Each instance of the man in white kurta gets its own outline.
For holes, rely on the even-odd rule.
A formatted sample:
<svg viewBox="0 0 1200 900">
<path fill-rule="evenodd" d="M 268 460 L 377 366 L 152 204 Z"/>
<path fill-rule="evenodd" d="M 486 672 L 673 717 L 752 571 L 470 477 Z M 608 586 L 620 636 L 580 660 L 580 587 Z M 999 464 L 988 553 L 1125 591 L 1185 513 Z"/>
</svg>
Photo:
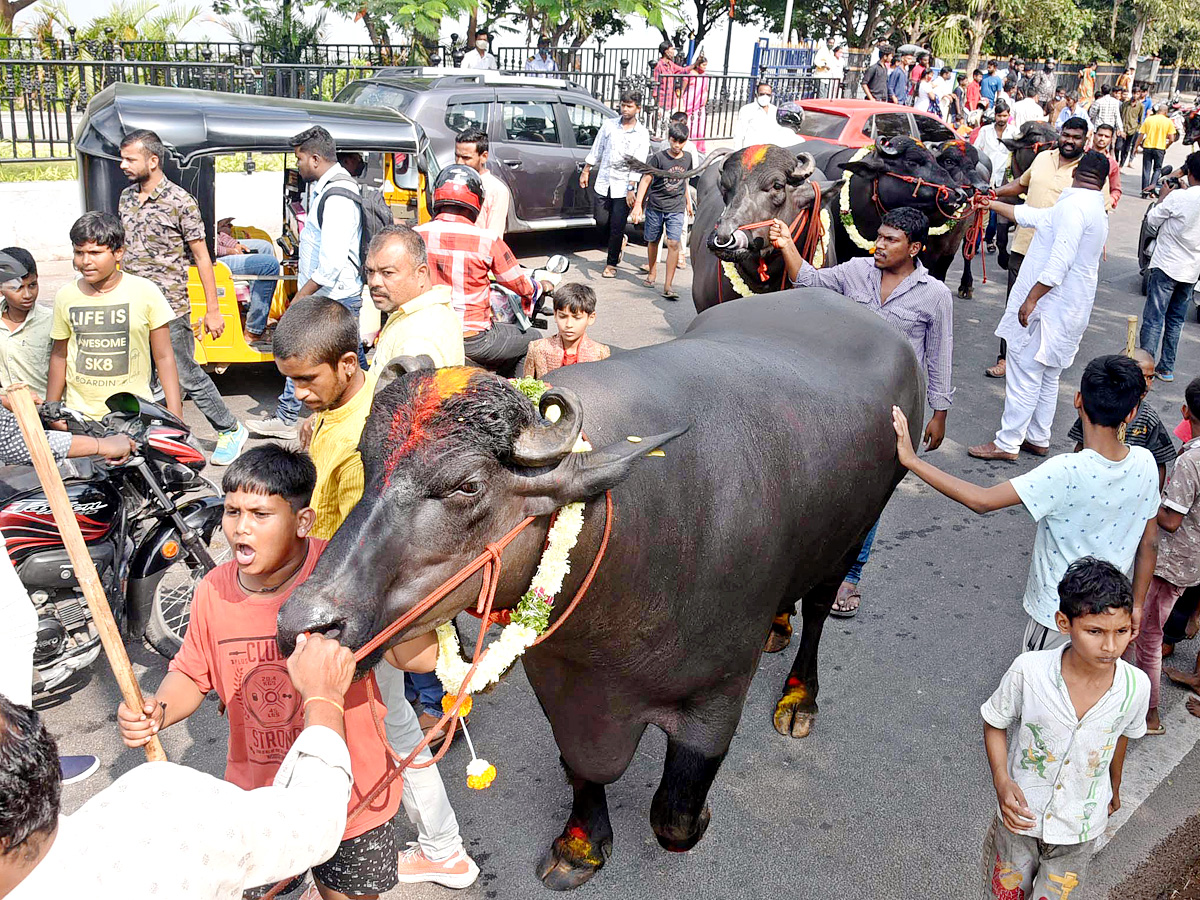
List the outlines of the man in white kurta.
<svg viewBox="0 0 1200 900">
<path fill-rule="evenodd" d="M 1009 341 L 1003 420 L 993 442 L 968 449 L 971 457 L 1016 460 L 1021 449 L 1043 457 L 1047 453 L 1057 401 L 1060 373 L 1072 364 L 1092 311 L 1097 284 L 1099 262 L 1109 230 L 1102 189 L 1108 174 L 1108 159 L 1096 150 L 1085 154 L 1075 170 L 1071 187 L 1064 190 L 1053 207 L 1040 209 L 993 202 L 990 208 L 1021 225 L 1037 229 L 995 335 Z"/>
</svg>

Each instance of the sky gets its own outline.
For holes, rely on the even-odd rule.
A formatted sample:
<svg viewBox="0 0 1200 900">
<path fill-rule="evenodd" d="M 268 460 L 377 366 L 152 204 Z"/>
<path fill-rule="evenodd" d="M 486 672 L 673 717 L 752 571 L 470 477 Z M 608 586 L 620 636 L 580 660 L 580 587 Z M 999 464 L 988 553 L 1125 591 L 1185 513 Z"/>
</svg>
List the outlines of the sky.
<svg viewBox="0 0 1200 900">
<path fill-rule="evenodd" d="M 760 27 L 734 24 L 730 71 L 737 73 L 749 73 L 753 44 L 765 32 Z M 327 40 L 333 43 L 368 43 L 365 28 L 347 17 L 329 14 L 326 19 L 328 26 Z M 656 46 L 661 40 L 661 34 L 646 24 L 631 26 L 626 34 L 606 40 L 605 47 L 643 47 Z M 228 39 L 228 33 L 215 21 L 216 17 L 211 14 L 206 15 L 207 21 L 193 23 L 179 35 L 179 40 Z M 78 21 L 85 22 L 109 7 L 111 0 L 65 0 L 65 6 Z M 719 71 L 723 60 L 726 32 L 723 26 L 706 36 L 704 50 L 710 61 L 710 71 Z M 497 37 L 494 44 L 501 47 L 525 46 L 523 31 Z M 451 32 L 465 33 L 466 21 L 465 16 L 460 22 L 443 24 L 443 39 L 447 41 Z M 24 17 L 29 16 L 31 9 L 17 16 L 16 23 L 18 30 Z"/>
</svg>

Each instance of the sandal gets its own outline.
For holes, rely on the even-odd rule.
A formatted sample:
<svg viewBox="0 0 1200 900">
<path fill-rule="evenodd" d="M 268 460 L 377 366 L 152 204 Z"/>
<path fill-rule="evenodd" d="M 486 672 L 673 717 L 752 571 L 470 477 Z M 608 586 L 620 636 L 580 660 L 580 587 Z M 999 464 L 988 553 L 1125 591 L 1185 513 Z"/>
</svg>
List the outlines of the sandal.
<svg viewBox="0 0 1200 900">
<path fill-rule="evenodd" d="M 1004 378 L 1006 374 L 1006 359 L 1000 359 L 996 364 L 986 369 L 984 373 L 986 377 L 995 378 Z"/>
<path fill-rule="evenodd" d="M 616 270 L 614 266 L 606 266 L 602 272 L 601 277 L 610 279 L 616 277 Z"/>
<path fill-rule="evenodd" d="M 642 281 L 642 284 L 645 286 L 651 288 L 655 287 L 656 280 L 651 278 L 647 278 Z"/>
<path fill-rule="evenodd" d="M 672 301 L 676 301 L 680 299 L 680 295 L 672 289 L 666 289 L 662 292 L 662 296 L 666 299 Z"/>
<path fill-rule="evenodd" d="M 861 595 L 857 585 L 843 580 L 838 590 L 829 615 L 840 618 L 852 618 L 858 614 L 861 601 Z M 853 601 L 853 606 L 848 605 Z"/>
</svg>

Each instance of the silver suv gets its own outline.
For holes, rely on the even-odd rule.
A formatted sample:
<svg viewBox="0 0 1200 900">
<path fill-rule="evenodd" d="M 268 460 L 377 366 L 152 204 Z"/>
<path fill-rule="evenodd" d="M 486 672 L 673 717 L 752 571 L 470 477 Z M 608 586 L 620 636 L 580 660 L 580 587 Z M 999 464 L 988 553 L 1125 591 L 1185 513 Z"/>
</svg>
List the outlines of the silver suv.
<svg viewBox="0 0 1200 900">
<path fill-rule="evenodd" d="M 479 127 L 488 133 L 490 142 L 489 169 L 509 185 L 513 198 L 508 225 L 508 232 L 544 231 L 568 227 L 589 227 L 598 224 L 592 191 L 579 188 L 578 176 L 604 120 L 616 114 L 566 78 L 508 75 L 492 71 L 408 67 L 382 69 L 371 78 L 350 82 L 334 99 L 340 103 L 393 108 L 422 125 L 440 165 L 453 164 L 455 136 L 468 127 Z"/>
</svg>

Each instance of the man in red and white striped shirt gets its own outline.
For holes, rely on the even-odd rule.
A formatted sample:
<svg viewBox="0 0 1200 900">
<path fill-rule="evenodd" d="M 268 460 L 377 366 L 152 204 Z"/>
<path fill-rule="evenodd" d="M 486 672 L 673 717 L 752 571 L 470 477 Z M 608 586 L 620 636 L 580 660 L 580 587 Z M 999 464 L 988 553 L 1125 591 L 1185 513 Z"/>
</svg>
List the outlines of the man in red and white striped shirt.
<svg viewBox="0 0 1200 900">
<path fill-rule="evenodd" d="M 477 172 L 467 166 L 455 165 L 446 168 L 439 175 L 434 194 L 434 219 L 413 229 L 425 240 L 433 282 L 451 287 L 453 308 L 462 320 L 465 356 L 478 364 L 506 373 L 524 356 L 529 342 L 537 336 L 534 332 L 522 332 L 516 325 L 493 321 L 490 275 L 499 284 L 518 294 L 527 313 L 532 311 L 542 289 L 526 274 L 505 242 L 476 224 L 483 199 L 483 188 Z"/>
</svg>

